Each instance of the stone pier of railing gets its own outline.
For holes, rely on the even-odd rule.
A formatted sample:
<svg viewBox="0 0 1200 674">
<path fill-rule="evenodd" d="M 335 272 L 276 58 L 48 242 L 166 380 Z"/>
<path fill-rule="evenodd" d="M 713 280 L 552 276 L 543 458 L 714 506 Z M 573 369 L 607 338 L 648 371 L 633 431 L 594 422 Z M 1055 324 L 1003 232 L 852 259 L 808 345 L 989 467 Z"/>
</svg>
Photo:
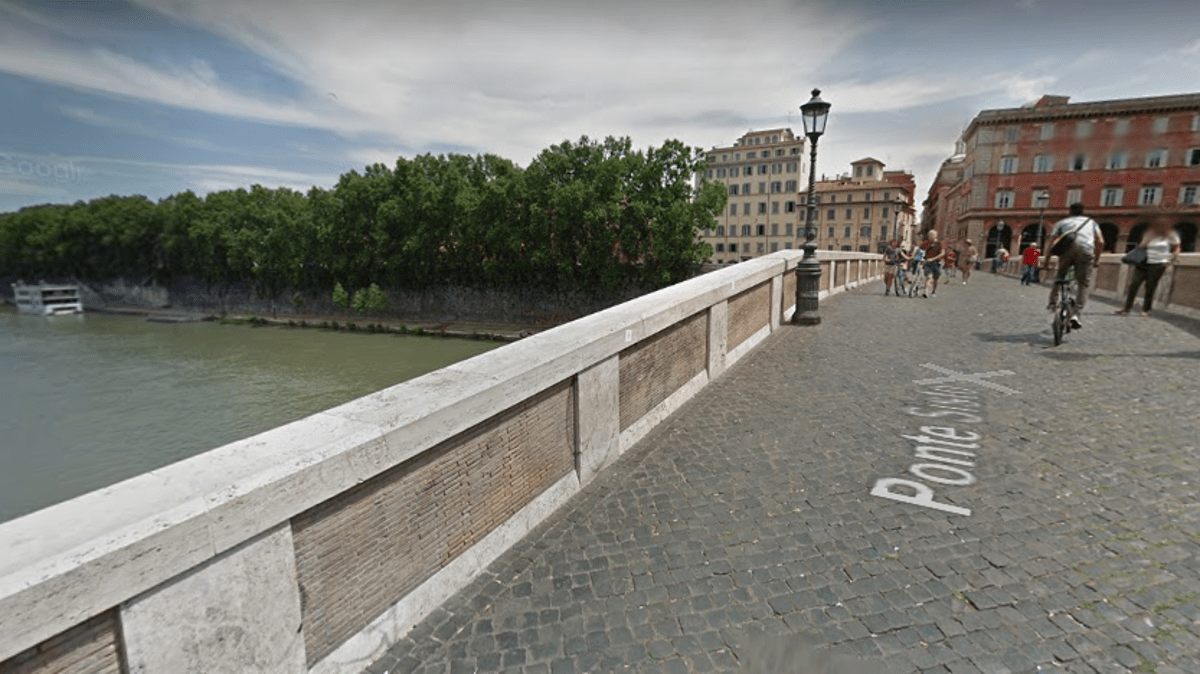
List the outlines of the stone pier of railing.
<svg viewBox="0 0 1200 674">
<path fill-rule="evenodd" d="M 275 672 L 291 674 L 358 672 L 708 383 L 786 323 L 794 309 L 796 251 L 783 251 L 715 271 L 289 424 L 0 525 L 0 673 L 74 671 L 152 674 Z M 882 276 L 880 255 L 822 251 L 821 296 L 829 297 Z"/>
</svg>

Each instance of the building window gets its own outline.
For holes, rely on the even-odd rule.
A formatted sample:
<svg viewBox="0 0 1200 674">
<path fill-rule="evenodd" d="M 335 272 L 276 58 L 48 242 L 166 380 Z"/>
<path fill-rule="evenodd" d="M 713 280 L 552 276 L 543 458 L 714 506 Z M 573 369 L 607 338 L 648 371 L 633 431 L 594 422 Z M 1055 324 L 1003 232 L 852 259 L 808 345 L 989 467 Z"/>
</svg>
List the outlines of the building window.
<svg viewBox="0 0 1200 674">
<path fill-rule="evenodd" d="M 749 195 L 751 192 L 751 183 L 742 183 L 742 193 L 745 195 Z M 746 175 L 749 175 L 749 167 L 747 167 Z"/>
<path fill-rule="evenodd" d="M 845 210 L 845 219 L 848 220 L 853 220 L 853 213 L 852 209 L 848 208 L 846 209 Z"/>
<path fill-rule="evenodd" d="M 778 223 L 772 223 L 771 228 L 771 235 L 774 236 L 778 236 L 778 230 L 779 228 Z"/>
<path fill-rule="evenodd" d="M 882 213 L 881 217 L 884 219 L 888 219 L 890 216 L 890 212 L 889 207 L 886 206 L 882 208 Z"/>
<path fill-rule="evenodd" d="M 873 165 L 867 165 L 866 169 L 866 173 L 868 176 L 872 176 L 874 167 Z"/>
<path fill-rule="evenodd" d="M 1186 165 L 1189 166 L 1200 166 L 1200 148 L 1193 148 L 1188 150 Z"/>
<path fill-rule="evenodd" d="M 706 173 L 706 177 L 711 180 L 714 176 L 714 172 L 713 169 L 708 169 Z"/>
<path fill-rule="evenodd" d="M 724 244 L 722 243 L 716 243 L 715 248 L 716 252 L 724 252 Z"/>
<path fill-rule="evenodd" d="M 739 176 L 739 167 L 734 166 L 729 169 L 729 176 L 735 178 Z"/>
<path fill-rule="evenodd" d="M 836 209 L 828 209 L 827 216 L 827 220 L 831 221 L 836 220 Z"/>
<path fill-rule="evenodd" d="M 782 182 L 778 181 L 771 182 L 771 193 L 779 193 L 783 191 L 782 186 Z"/>
<path fill-rule="evenodd" d="M 860 228 L 860 237 L 869 239 L 871 235 L 871 226 L 864 226 Z"/>
<path fill-rule="evenodd" d="M 884 226 L 880 228 L 880 239 L 885 239 L 887 238 L 888 230 L 887 226 Z"/>
<path fill-rule="evenodd" d="M 1093 123 L 1092 121 L 1085 120 L 1077 122 L 1075 132 L 1076 138 L 1084 139 L 1088 138 L 1092 135 Z"/>
<path fill-rule="evenodd" d="M 758 185 L 758 194 L 762 194 L 766 192 L 766 182 L 759 182 Z"/>
<path fill-rule="evenodd" d="M 1161 187 L 1155 186 L 1145 186 L 1140 190 L 1139 201 L 1139 205 L 1146 206 L 1159 204 L 1161 196 Z"/>
<path fill-rule="evenodd" d="M 853 201 L 853 194 L 847 194 L 845 199 L 846 203 L 852 203 Z"/>
<path fill-rule="evenodd" d="M 1194 205 L 1198 203 L 1198 185 L 1186 185 L 1181 188 L 1181 192 L 1179 202 L 1182 205 Z"/>
<path fill-rule="evenodd" d="M 1034 163 L 1034 172 L 1039 173 L 1049 172 L 1052 170 L 1053 160 L 1053 155 L 1036 155 Z"/>
<path fill-rule="evenodd" d="M 717 178 L 725 178 L 726 176 L 726 169 L 724 168 L 718 168 L 717 171 Z"/>
<path fill-rule="evenodd" d="M 1077 203 L 1082 203 L 1082 188 L 1072 188 L 1068 190 L 1067 202 L 1068 206 Z"/>
<path fill-rule="evenodd" d="M 770 248 L 771 252 L 775 252 L 778 251 L 778 243 L 776 242 L 772 242 Z"/>
<path fill-rule="evenodd" d="M 1114 135 L 1122 136 L 1128 133 L 1130 128 L 1130 120 L 1122 118 L 1115 121 L 1114 128 Z"/>
<path fill-rule="evenodd" d="M 756 157 L 756 152 L 752 151 L 750 151 L 746 153 L 746 157 L 748 160 L 757 158 Z"/>
<path fill-rule="evenodd" d="M 1013 143 L 1017 142 L 1019 135 L 1019 128 L 1015 126 L 1011 126 L 1006 129 L 1006 143 Z"/>
<path fill-rule="evenodd" d="M 1122 170 L 1126 168 L 1127 162 L 1127 153 L 1123 152 L 1118 152 L 1111 155 L 1108 160 L 1107 167 L 1110 170 Z"/>
<path fill-rule="evenodd" d="M 842 245 L 841 248 L 842 251 L 852 251 L 852 246 L 848 245 Z"/>
<path fill-rule="evenodd" d="M 729 246 L 729 252 L 734 253 L 732 252 L 737 252 L 738 248 L 738 244 L 736 243 L 730 243 Z"/>
<path fill-rule="evenodd" d="M 872 199 L 873 193 L 871 192 L 866 192 L 864 195 L 864 201 L 870 202 Z"/>
<path fill-rule="evenodd" d="M 783 163 L 776 163 L 772 165 L 772 173 L 778 174 L 783 172 Z"/>
<path fill-rule="evenodd" d="M 1045 123 L 1040 126 L 1039 134 L 1040 140 L 1051 140 L 1054 136 L 1054 123 Z"/>
<path fill-rule="evenodd" d="M 1102 205 L 1106 207 L 1118 207 L 1123 205 L 1123 188 L 1109 187 L 1103 190 L 1102 197 Z"/>
<path fill-rule="evenodd" d="M 751 208 L 751 204 L 748 202 L 743 204 L 743 215 L 750 215 Z"/>
<path fill-rule="evenodd" d="M 725 227 L 723 226 L 718 226 L 717 229 L 717 236 L 724 236 L 725 234 Z"/>
<path fill-rule="evenodd" d="M 862 177 L 863 175 L 863 167 L 861 166 L 857 166 L 859 167 L 855 167 L 855 176 L 858 177 Z"/>
<path fill-rule="evenodd" d="M 1163 134 L 1167 132 L 1169 128 L 1169 117 L 1159 117 L 1154 120 L 1153 127 L 1154 134 Z"/>
<path fill-rule="evenodd" d="M 850 238 L 851 236 L 852 228 L 849 226 L 845 226 L 844 229 L 844 238 Z"/>
<path fill-rule="evenodd" d="M 827 236 L 832 239 L 835 235 L 835 228 L 833 227 L 829 227 Z"/>
<path fill-rule="evenodd" d="M 785 223 L 785 236 L 790 237 L 793 235 L 793 223 Z"/>
<path fill-rule="evenodd" d="M 798 170 L 798 162 L 788 162 L 787 165 L 787 173 L 796 173 Z"/>
<path fill-rule="evenodd" d="M 859 248 L 859 252 L 867 253 L 869 250 L 870 246 L 868 245 L 860 245 Z"/>
<path fill-rule="evenodd" d="M 779 212 L 779 206 L 780 206 L 779 202 L 772 202 L 771 209 L 772 214 L 778 214 Z"/>
<path fill-rule="evenodd" d="M 1147 155 L 1145 164 L 1146 168 L 1160 168 L 1166 164 L 1167 154 L 1166 150 L 1159 149 L 1151 151 Z"/>
<path fill-rule="evenodd" d="M 757 253 L 763 253 L 765 249 L 765 247 L 764 243 L 760 242 L 758 243 L 757 244 Z"/>
<path fill-rule="evenodd" d="M 1001 158 L 1000 173 L 1005 174 L 1013 174 L 1017 172 L 1018 160 L 1017 156 L 1005 156 Z"/>
<path fill-rule="evenodd" d="M 730 216 L 736 216 L 737 214 L 737 204 L 734 204 L 730 206 L 729 213 Z"/>
<path fill-rule="evenodd" d="M 747 237 L 751 235 L 751 225 L 742 225 L 742 236 Z"/>
<path fill-rule="evenodd" d="M 868 221 L 871 217 L 871 208 L 869 207 L 864 207 L 863 212 L 863 218 Z"/>
<path fill-rule="evenodd" d="M 728 186 L 729 196 L 738 196 L 738 184 L 732 184 Z"/>
<path fill-rule="evenodd" d="M 998 209 L 1005 209 L 1012 208 L 1013 204 L 1013 192 L 1009 191 L 997 191 L 995 199 L 995 207 Z"/>
<path fill-rule="evenodd" d="M 1071 171 L 1084 171 L 1087 167 L 1087 154 L 1079 153 L 1072 158 Z"/>
<path fill-rule="evenodd" d="M 757 236 L 765 236 L 765 225 L 759 223 L 756 227 L 756 232 Z"/>
<path fill-rule="evenodd" d="M 790 180 L 785 182 L 785 191 L 789 193 L 793 193 L 797 192 L 798 183 L 794 180 Z"/>
<path fill-rule="evenodd" d="M 1200 132 L 1200 115 L 1195 115 L 1192 120 L 1191 129 L 1194 132 Z"/>
<path fill-rule="evenodd" d="M 792 246 L 791 242 L 785 242 L 784 244 L 784 248 L 785 250 L 789 250 L 793 247 Z"/>
<path fill-rule="evenodd" d="M 767 211 L 767 207 L 766 202 L 758 202 L 758 214 L 765 215 Z"/>
<path fill-rule="evenodd" d="M 837 195 L 835 194 L 831 194 L 829 199 L 829 203 L 836 203 L 836 199 Z"/>
<path fill-rule="evenodd" d="M 792 201 L 786 201 L 784 209 L 786 213 L 794 213 L 796 209 L 796 202 Z"/>
<path fill-rule="evenodd" d="M 761 176 L 767 174 L 769 169 L 768 164 L 760 164 L 758 168 L 758 172 Z"/>
</svg>

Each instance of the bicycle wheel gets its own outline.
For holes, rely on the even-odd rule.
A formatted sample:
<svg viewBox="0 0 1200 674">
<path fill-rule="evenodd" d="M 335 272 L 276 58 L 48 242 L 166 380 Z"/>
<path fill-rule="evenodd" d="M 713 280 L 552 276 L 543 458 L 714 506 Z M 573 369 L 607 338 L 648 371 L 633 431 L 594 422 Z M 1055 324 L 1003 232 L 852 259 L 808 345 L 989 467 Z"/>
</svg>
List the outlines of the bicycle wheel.
<svg viewBox="0 0 1200 674">
<path fill-rule="evenodd" d="M 1060 304 L 1055 313 L 1053 324 L 1054 342 L 1055 346 L 1061 345 L 1064 335 L 1066 331 L 1068 322 L 1067 311 L 1065 304 Z"/>
</svg>

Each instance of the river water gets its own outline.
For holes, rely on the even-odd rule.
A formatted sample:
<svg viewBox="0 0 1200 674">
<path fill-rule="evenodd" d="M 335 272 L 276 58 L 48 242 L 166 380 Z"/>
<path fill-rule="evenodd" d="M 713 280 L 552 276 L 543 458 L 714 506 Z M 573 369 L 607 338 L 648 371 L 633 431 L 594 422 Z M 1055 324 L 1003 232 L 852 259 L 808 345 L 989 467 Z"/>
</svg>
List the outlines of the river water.
<svg viewBox="0 0 1200 674">
<path fill-rule="evenodd" d="M 162 324 L 136 317 L 96 314 L 46 318 L 20 315 L 0 309 L 0 522 L 281 425 L 497 347 L 493 342 L 206 323 Z"/>
</svg>

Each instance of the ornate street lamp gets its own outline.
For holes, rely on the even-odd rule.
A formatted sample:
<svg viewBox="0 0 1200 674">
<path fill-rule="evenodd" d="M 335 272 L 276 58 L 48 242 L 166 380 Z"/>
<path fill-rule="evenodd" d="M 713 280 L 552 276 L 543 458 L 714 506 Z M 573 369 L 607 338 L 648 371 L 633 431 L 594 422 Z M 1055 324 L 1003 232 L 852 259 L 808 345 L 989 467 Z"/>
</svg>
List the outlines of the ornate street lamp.
<svg viewBox="0 0 1200 674">
<path fill-rule="evenodd" d="M 818 309 L 819 283 L 821 271 L 815 252 L 816 247 L 813 241 L 817 234 L 815 219 L 817 209 L 815 187 L 817 147 L 818 140 L 824 133 L 831 104 L 820 99 L 820 89 L 814 89 L 810 100 L 800 107 L 802 114 L 805 135 L 810 143 L 810 170 L 805 228 L 804 256 L 796 267 L 796 308 L 791 322 L 796 325 L 818 325 L 821 321 Z"/>
<path fill-rule="evenodd" d="M 898 221 L 900 217 L 901 209 L 903 209 L 906 203 L 901 196 L 897 195 L 894 202 L 894 222 L 892 234 L 892 239 L 897 240 L 899 239 L 898 232 Z"/>
<path fill-rule="evenodd" d="M 1044 221 L 1044 213 L 1049 201 L 1049 193 L 1043 189 L 1038 195 L 1036 201 L 1039 208 L 1039 228 L 1038 232 L 1039 240 L 1039 249 L 1044 253 L 1045 238 Z"/>
</svg>

